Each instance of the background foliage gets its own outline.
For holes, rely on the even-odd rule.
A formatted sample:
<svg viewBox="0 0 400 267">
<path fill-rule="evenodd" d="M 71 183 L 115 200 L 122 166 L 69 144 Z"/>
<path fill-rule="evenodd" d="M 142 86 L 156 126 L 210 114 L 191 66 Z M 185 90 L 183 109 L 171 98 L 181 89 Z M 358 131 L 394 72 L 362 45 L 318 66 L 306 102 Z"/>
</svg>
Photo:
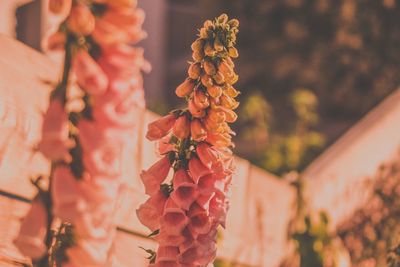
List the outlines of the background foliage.
<svg viewBox="0 0 400 267">
<path fill-rule="evenodd" d="M 240 58 L 237 65 L 240 78 L 239 86 L 243 92 L 240 120 L 236 127 L 241 131 L 236 141 L 238 145 L 237 152 L 259 165 L 270 171 L 280 174 L 293 169 L 302 170 L 327 145 L 332 142 L 346 129 L 381 100 L 398 85 L 400 77 L 400 54 L 398 50 L 400 43 L 400 6 L 395 0 L 270 0 L 266 1 L 252 0 L 200 0 L 205 17 L 211 17 L 223 11 L 241 20 L 239 39 Z M 307 110 L 306 116 L 300 110 Z"/>
</svg>

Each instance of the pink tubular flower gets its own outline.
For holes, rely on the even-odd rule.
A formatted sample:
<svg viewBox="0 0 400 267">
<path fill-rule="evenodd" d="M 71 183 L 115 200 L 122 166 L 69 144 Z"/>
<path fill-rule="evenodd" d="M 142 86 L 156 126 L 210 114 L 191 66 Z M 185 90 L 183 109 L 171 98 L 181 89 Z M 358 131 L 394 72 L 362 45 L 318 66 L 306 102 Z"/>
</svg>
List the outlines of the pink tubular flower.
<svg viewBox="0 0 400 267">
<path fill-rule="evenodd" d="M 159 231 L 161 232 L 154 238 L 158 241 L 157 242 L 166 246 L 178 246 L 184 242 L 185 242 L 186 238 L 183 234 L 173 235 L 167 233 L 163 230 Z"/>
<path fill-rule="evenodd" d="M 148 130 L 146 136 L 146 138 L 152 141 L 160 139 L 163 137 L 167 135 L 174 125 L 176 120 L 176 116 L 174 114 L 170 114 L 168 115 L 163 117 L 153 122 L 148 125 Z"/>
<path fill-rule="evenodd" d="M 137 90 L 134 88 L 130 88 L 130 90 L 126 90 L 126 92 L 120 93 L 116 93 L 109 91 L 105 94 L 96 99 L 96 105 L 93 109 L 93 115 L 96 121 L 100 124 L 104 126 L 113 127 L 121 129 L 131 129 L 137 126 L 140 114 L 139 111 L 144 108 L 142 107 L 143 99 L 143 90 Z M 114 86 L 118 85 L 114 83 Z"/>
<path fill-rule="evenodd" d="M 172 200 L 179 206 L 184 210 L 188 210 L 191 204 L 196 200 L 198 196 L 198 192 L 196 190 L 196 186 L 191 179 L 185 170 L 181 169 L 177 171 L 176 170 L 173 181 L 174 190 L 171 195 Z"/>
<path fill-rule="evenodd" d="M 166 204 L 165 203 L 164 213 L 162 217 L 161 218 L 161 229 L 170 235 L 178 235 L 183 231 L 187 224 L 188 224 L 189 220 L 185 213 L 183 209 L 182 209 L 170 198 L 168 198 Z"/>
<path fill-rule="evenodd" d="M 182 139 L 189 137 L 190 133 L 190 122 L 189 118 L 185 115 L 181 116 L 176 120 L 176 121 L 173 128 L 173 133 L 177 138 Z"/>
<path fill-rule="evenodd" d="M 206 234 L 210 231 L 211 225 L 211 219 L 208 214 L 208 211 L 196 203 L 195 202 L 190 208 L 188 215 L 190 219 L 189 227 L 190 233 L 191 231 L 192 236 L 196 237 L 201 234 Z"/>
<path fill-rule="evenodd" d="M 175 151 L 176 150 L 174 145 L 170 143 L 171 136 L 168 135 L 160 139 L 157 143 L 157 148 L 159 155 L 164 155 L 171 151 Z"/>
<path fill-rule="evenodd" d="M 168 174 L 171 166 L 167 155 L 160 160 L 149 168 L 147 171 L 143 171 L 140 175 L 140 177 L 145 187 L 145 193 L 149 195 L 152 195 L 157 192 L 160 188 L 160 186 L 167 177 Z"/>
<path fill-rule="evenodd" d="M 157 262 L 162 262 L 171 261 L 175 262 L 178 260 L 179 252 L 179 248 L 174 246 L 161 246 L 158 248 L 157 255 Z"/>
<path fill-rule="evenodd" d="M 133 47 L 129 45 L 125 44 L 117 44 L 113 45 L 107 46 L 103 49 L 101 56 L 98 60 L 100 66 L 107 74 L 110 80 L 126 80 L 130 78 L 139 71 L 142 70 L 146 72 L 150 71 L 151 67 L 149 63 L 144 59 L 144 50 L 140 48 Z"/>
<path fill-rule="evenodd" d="M 212 173 L 211 169 L 206 166 L 196 157 L 192 157 L 189 161 L 189 170 L 191 177 L 196 184 L 197 184 L 200 178 L 204 176 Z"/>
<path fill-rule="evenodd" d="M 104 129 L 94 122 L 83 120 L 81 120 L 78 125 L 80 141 L 83 149 L 83 162 L 86 170 L 92 175 L 94 175 L 113 178 L 121 176 L 121 167 L 123 143 L 118 134 L 114 133 L 110 130 Z"/>
<path fill-rule="evenodd" d="M 199 141 L 197 142 L 203 141 L 207 138 L 207 134 L 206 130 L 200 121 L 201 120 L 195 119 L 191 121 L 191 133 L 194 141 Z"/>
<path fill-rule="evenodd" d="M 69 158 L 68 149 L 69 145 L 68 130 L 68 126 L 67 115 L 60 100 L 56 99 L 51 101 L 47 111 L 44 118 L 42 129 L 42 139 L 38 146 L 40 152 L 49 159 L 53 161 L 63 160 L 67 160 Z"/>
<path fill-rule="evenodd" d="M 78 85 L 84 90 L 88 93 L 92 95 L 99 95 L 103 94 L 106 90 L 108 85 L 108 79 L 102 70 L 92 57 L 85 51 L 81 50 L 75 56 L 73 60 L 73 68 L 76 74 L 77 78 Z"/>
<path fill-rule="evenodd" d="M 136 43 L 146 37 L 146 33 L 140 28 L 144 20 L 145 15 L 142 9 L 135 8 L 137 9 L 127 8 L 109 8 L 101 18 L 96 21 L 96 26 L 93 33 L 93 37 L 97 43 L 98 43 L 102 46 L 107 46 L 120 43 Z"/>
<path fill-rule="evenodd" d="M 206 143 L 203 142 L 198 144 L 196 149 L 197 155 L 198 155 L 200 160 L 206 167 L 210 168 L 214 167 L 214 168 L 220 165 L 220 160 L 218 152 L 211 147 L 211 146 Z"/>
<path fill-rule="evenodd" d="M 136 211 L 138 219 L 140 220 L 140 222 L 152 231 L 154 231 L 160 228 L 160 224 L 159 222 L 164 210 L 164 208 L 167 198 L 161 191 L 158 191 L 158 192 L 152 195 L 145 203 L 141 205 L 137 211 Z"/>
<path fill-rule="evenodd" d="M 47 249 L 44 243 L 45 238 L 47 229 L 47 223 L 48 217 L 46 209 L 40 197 L 38 195 L 33 201 L 30 208 L 21 225 L 19 233 L 17 237 L 14 241 L 14 243 L 16 246 L 24 255 L 33 259 L 38 259 L 42 257 L 45 253 Z"/>
<path fill-rule="evenodd" d="M 53 206 L 53 213 L 60 218 L 65 221 L 72 222 L 76 220 L 76 218 L 81 216 L 86 209 L 86 204 L 83 199 L 82 199 L 78 181 L 75 178 L 68 167 L 64 166 L 60 166 L 55 169 L 53 176 L 52 188 L 51 190 L 52 194 Z"/>
</svg>

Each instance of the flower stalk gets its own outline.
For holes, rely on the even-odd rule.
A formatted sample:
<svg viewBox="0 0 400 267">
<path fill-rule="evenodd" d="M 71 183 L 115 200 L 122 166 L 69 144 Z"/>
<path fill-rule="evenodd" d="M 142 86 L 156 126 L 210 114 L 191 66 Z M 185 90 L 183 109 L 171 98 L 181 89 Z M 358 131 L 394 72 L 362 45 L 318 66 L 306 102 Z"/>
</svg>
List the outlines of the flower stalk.
<svg viewBox="0 0 400 267">
<path fill-rule="evenodd" d="M 213 21 L 207 20 L 199 32 L 199 38 L 192 44 L 193 58 L 188 70 L 188 78 L 176 88 L 176 95 L 186 100 L 187 109 L 172 111 L 169 115 L 149 124 L 147 135 L 148 140 L 158 141 L 160 154 L 163 158 L 141 174 L 148 200 L 139 207 L 137 214 L 140 221 L 152 231 L 151 235 L 159 245 L 157 251 L 146 250 L 149 254 L 149 266 L 206 266 L 215 260 L 218 226 L 225 226 L 226 213 L 229 207 L 228 192 L 234 170 L 233 157 L 231 149 L 234 145 L 232 141 L 233 132 L 228 124 L 238 119 L 234 110 L 240 105 L 235 99 L 239 93 L 233 86 L 238 81 L 238 76 L 234 71 L 233 59 L 239 57 L 235 45 L 239 22 L 235 19 L 229 20 L 227 15 L 223 14 Z M 171 178 L 169 175 L 171 168 L 173 173 Z"/>
<path fill-rule="evenodd" d="M 122 183 L 122 167 L 124 151 L 136 134 L 138 117 L 144 111 L 144 102 L 141 71 L 150 69 L 143 57 L 143 50 L 131 46 L 144 38 L 144 33 L 141 29 L 144 17 L 144 12 L 136 7 L 136 0 L 107 1 L 49 0 L 49 10 L 62 18 L 58 30 L 47 38 L 47 49 L 64 51 L 65 55 L 61 81 L 52 92 L 48 109 L 45 115 L 42 130 L 42 139 L 38 146 L 39 151 L 52 162 L 48 189 L 40 191 L 23 223 L 15 243 L 22 253 L 31 258 L 36 267 L 53 266 L 116 266 L 110 254 L 116 229 L 113 218 Z M 79 89 L 75 92 L 69 85 L 71 75 L 75 76 Z M 59 220 L 61 224 L 57 231 L 51 230 Z"/>
</svg>

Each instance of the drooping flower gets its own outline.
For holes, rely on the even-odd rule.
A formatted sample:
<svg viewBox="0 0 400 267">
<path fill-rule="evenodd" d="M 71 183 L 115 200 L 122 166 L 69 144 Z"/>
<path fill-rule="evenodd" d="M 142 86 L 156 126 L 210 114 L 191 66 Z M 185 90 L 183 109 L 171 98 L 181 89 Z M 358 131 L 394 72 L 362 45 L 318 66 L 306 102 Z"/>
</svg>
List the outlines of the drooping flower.
<svg viewBox="0 0 400 267">
<path fill-rule="evenodd" d="M 148 125 L 148 132 L 147 130 L 146 138 L 152 141 L 160 139 L 168 134 L 171 129 L 172 129 L 174 125 L 176 120 L 176 116 L 174 114 L 170 114 L 168 115 L 163 117 L 153 122 Z"/>
<path fill-rule="evenodd" d="M 189 118 L 185 115 L 181 116 L 176 120 L 176 121 L 173 128 L 173 135 L 180 139 L 186 139 L 190 134 L 190 122 Z"/>
<path fill-rule="evenodd" d="M 45 115 L 43 120 L 42 131 L 42 138 L 38 146 L 40 152 L 49 159 L 53 161 L 64 160 L 68 160 L 69 156 L 68 151 L 70 144 L 68 133 L 68 120 L 66 112 L 61 101 L 57 99 L 53 99 L 50 103 L 47 111 Z"/>
<path fill-rule="evenodd" d="M 173 182 L 174 190 L 171 195 L 171 199 L 180 207 L 185 210 L 188 210 L 193 202 L 197 199 L 198 193 L 196 189 L 196 185 L 189 176 L 185 170 L 181 169 L 176 171 L 174 177 Z"/>
<path fill-rule="evenodd" d="M 160 189 L 160 185 L 165 181 L 170 170 L 171 166 L 170 162 L 167 156 L 165 156 L 160 160 L 149 168 L 147 171 L 143 171 L 140 175 L 140 177 L 144 185 L 146 194 L 151 195 L 155 193 Z"/>
<path fill-rule="evenodd" d="M 75 56 L 73 60 L 73 68 L 76 74 L 77 78 L 78 85 L 84 90 L 91 95 L 99 95 L 104 94 L 107 89 L 108 85 L 108 79 L 102 70 L 92 57 L 85 51 L 79 51 Z"/>
<path fill-rule="evenodd" d="M 21 252 L 25 255 L 33 259 L 39 259 L 46 253 L 47 249 L 44 243 L 46 235 L 47 229 L 48 217 L 45 205 L 42 198 L 38 194 L 33 201 L 30 208 L 21 225 L 18 236 L 14 241 L 14 243 Z"/>
<path fill-rule="evenodd" d="M 197 184 L 200 178 L 213 172 L 212 171 L 212 170 L 206 166 L 196 157 L 192 157 L 189 161 L 188 167 L 189 169 L 190 175 L 194 182 Z"/>
<path fill-rule="evenodd" d="M 193 119 L 191 123 L 191 133 L 193 140 L 198 142 L 203 141 L 205 140 L 207 136 L 207 132 L 201 121 L 198 119 Z"/>
<path fill-rule="evenodd" d="M 164 208 L 167 198 L 161 191 L 154 194 L 143 204 L 139 208 L 136 213 L 141 223 L 147 227 L 152 231 L 154 231 L 160 228 L 160 219 L 163 214 Z"/>
</svg>

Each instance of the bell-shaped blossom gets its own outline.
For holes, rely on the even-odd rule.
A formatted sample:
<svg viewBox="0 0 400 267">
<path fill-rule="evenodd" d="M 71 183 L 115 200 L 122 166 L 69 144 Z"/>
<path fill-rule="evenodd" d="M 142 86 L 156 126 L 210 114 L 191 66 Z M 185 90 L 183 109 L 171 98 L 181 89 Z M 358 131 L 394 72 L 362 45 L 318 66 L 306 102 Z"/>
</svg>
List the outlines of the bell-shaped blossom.
<svg viewBox="0 0 400 267">
<path fill-rule="evenodd" d="M 160 160 L 149 168 L 147 171 L 143 171 L 140 175 L 140 177 L 144 185 L 146 194 L 151 195 L 157 192 L 160 188 L 160 186 L 163 182 L 166 179 L 171 167 L 169 159 L 165 156 Z"/>
<path fill-rule="evenodd" d="M 158 262 L 163 261 L 175 261 L 175 263 L 178 259 L 179 253 L 179 248 L 175 246 L 160 246 L 157 251 L 157 260 Z"/>
<path fill-rule="evenodd" d="M 136 74 L 141 70 L 148 72 L 151 70 L 151 66 L 144 58 L 144 49 L 138 48 L 125 44 L 115 44 L 117 45 L 106 46 L 103 50 L 98 62 L 101 67 L 111 81 L 120 80 L 126 81 L 133 76 L 138 77 Z"/>
<path fill-rule="evenodd" d="M 70 141 L 68 137 L 68 120 L 67 115 L 60 100 L 54 98 L 50 103 L 47 111 L 44 117 L 42 128 L 42 138 L 38 146 L 40 152 L 49 159 L 53 161 L 68 160 L 69 158 L 68 150 L 70 145 Z"/>
<path fill-rule="evenodd" d="M 167 154 L 167 153 L 172 151 L 176 151 L 175 145 L 170 143 L 171 136 L 168 136 L 168 135 L 160 139 L 157 143 L 157 150 L 159 154 L 159 155 L 163 155 Z"/>
<path fill-rule="evenodd" d="M 142 204 L 136 212 L 137 216 L 141 223 L 152 231 L 154 231 L 160 228 L 160 220 L 164 212 L 164 208 L 167 198 L 161 191 L 159 191 L 152 195 L 146 202 Z"/>
<path fill-rule="evenodd" d="M 206 167 L 211 168 L 217 168 L 220 163 L 220 156 L 218 152 L 205 142 L 202 142 L 197 145 L 196 150 L 198 156 L 200 160 Z"/>
<path fill-rule="evenodd" d="M 169 114 L 149 124 L 146 136 L 146 138 L 152 141 L 160 139 L 165 136 L 170 132 L 174 125 L 176 120 L 176 116 L 173 114 Z"/>
<path fill-rule="evenodd" d="M 107 46 L 120 43 L 136 43 L 146 37 L 146 34 L 141 28 L 145 16 L 143 10 L 139 9 L 125 8 L 122 9 L 118 8 L 109 8 L 102 17 L 97 20 L 93 34 L 93 37 L 97 43 L 98 43 L 102 46 Z"/>
<path fill-rule="evenodd" d="M 190 175 L 194 182 L 197 184 L 200 178 L 213 172 L 212 171 L 211 169 L 206 167 L 197 157 L 192 157 L 189 161 L 189 169 Z"/>
<path fill-rule="evenodd" d="M 142 105 L 143 99 L 143 94 L 142 90 L 127 90 L 126 92 L 119 94 L 114 93 L 110 91 L 100 97 L 96 98 L 96 105 L 93 109 L 93 115 L 96 121 L 100 124 L 104 126 L 125 129 L 131 129 L 137 126 L 140 114 L 139 110 L 143 109 Z M 113 83 L 113 86 L 122 85 Z"/>
<path fill-rule="evenodd" d="M 121 168 L 123 151 L 123 139 L 119 139 L 117 134 L 111 131 L 104 129 L 99 125 L 94 122 L 85 120 L 81 120 L 78 125 L 79 134 L 79 138 L 83 151 L 83 161 L 86 172 L 87 170 L 92 175 L 97 175 L 111 177 L 120 177 L 122 172 Z"/>
<path fill-rule="evenodd" d="M 192 203 L 197 199 L 198 195 L 198 191 L 196 190 L 196 186 L 190 177 L 185 170 L 181 169 L 176 171 L 174 175 L 173 182 L 174 190 L 171 195 L 172 200 L 179 206 L 184 210 L 188 210 Z"/>
<path fill-rule="evenodd" d="M 218 191 L 224 192 L 226 183 L 225 178 L 226 177 L 219 177 L 218 174 L 210 174 L 200 178 L 198 184 L 197 183 L 198 193 L 201 195 L 210 195 L 215 192 Z"/>
<path fill-rule="evenodd" d="M 200 120 L 196 119 L 193 119 L 191 123 L 191 133 L 193 140 L 198 142 L 203 141 L 205 140 L 207 136 L 207 132 Z"/>
<path fill-rule="evenodd" d="M 185 228 L 189 221 L 189 219 L 186 215 L 185 211 L 178 206 L 171 198 L 168 198 L 165 205 L 164 212 L 164 213 L 161 219 L 161 229 L 167 233 L 171 235 L 179 235 L 183 230 Z"/>
<path fill-rule="evenodd" d="M 186 238 L 183 234 L 180 233 L 176 235 L 166 233 L 162 228 L 159 233 L 155 238 L 155 239 L 157 242 L 166 246 L 178 246 L 183 243 L 185 242 Z"/>
<path fill-rule="evenodd" d="M 78 85 L 84 90 L 91 95 L 99 95 L 104 94 L 107 89 L 108 85 L 108 78 L 100 67 L 92 57 L 85 51 L 80 51 L 73 57 L 73 68 L 77 78 Z"/>
<path fill-rule="evenodd" d="M 209 208 L 210 216 L 214 218 L 215 222 L 219 223 L 221 226 L 225 228 L 226 218 L 227 212 L 229 207 L 229 203 L 224 193 L 220 192 L 216 192 L 215 196 L 211 199 Z"/>
<path fill-rule="evenodd" d="M 47 249 L 44 243 L 47 231 L 48 215 L 44 204 L 40 196 L 37 196 L 33 201 L 29 210 L 27 214 L 23 220 L 17 237 L 14 241 L 14 243 L 19 250 L 24 255 L 33 259 L 39 259 L 46 253 Z"/>
<path fill-rule="evenodd" d="M 202 208 L 201 206 L 196 203 L 191 206 L 189 211 L 188 212 L 188 217 L 190 218 L 190 222 L 188 226 L 191 233 L 194 237 L 196 237 L 200 234 L 206 234 L 210 231 L 211 227 L 211 219 L 209 215 L 207 210 Z"/>
<path fill-rule="evenodd" d="M 190 134 L 190 122 L 189 118 L 185 115 L 181 116 L 176 120 L 176 121 L 173 128 L 173 135 L 180 139 L 186 139 Z"/>
<path fill-rule="evenodd" d="M 66 166 L 59 166 L 54 170 L 53 177 L 51 192 L 52 192 L 52 200 L 53 214 L 65 221 L 69 222 L 73 222 L 76 218 L 81 216 L 85 211 L 87 205 L 81 195 L 79 183 L 73 175 L 70 169 Z"/>
</svg>

